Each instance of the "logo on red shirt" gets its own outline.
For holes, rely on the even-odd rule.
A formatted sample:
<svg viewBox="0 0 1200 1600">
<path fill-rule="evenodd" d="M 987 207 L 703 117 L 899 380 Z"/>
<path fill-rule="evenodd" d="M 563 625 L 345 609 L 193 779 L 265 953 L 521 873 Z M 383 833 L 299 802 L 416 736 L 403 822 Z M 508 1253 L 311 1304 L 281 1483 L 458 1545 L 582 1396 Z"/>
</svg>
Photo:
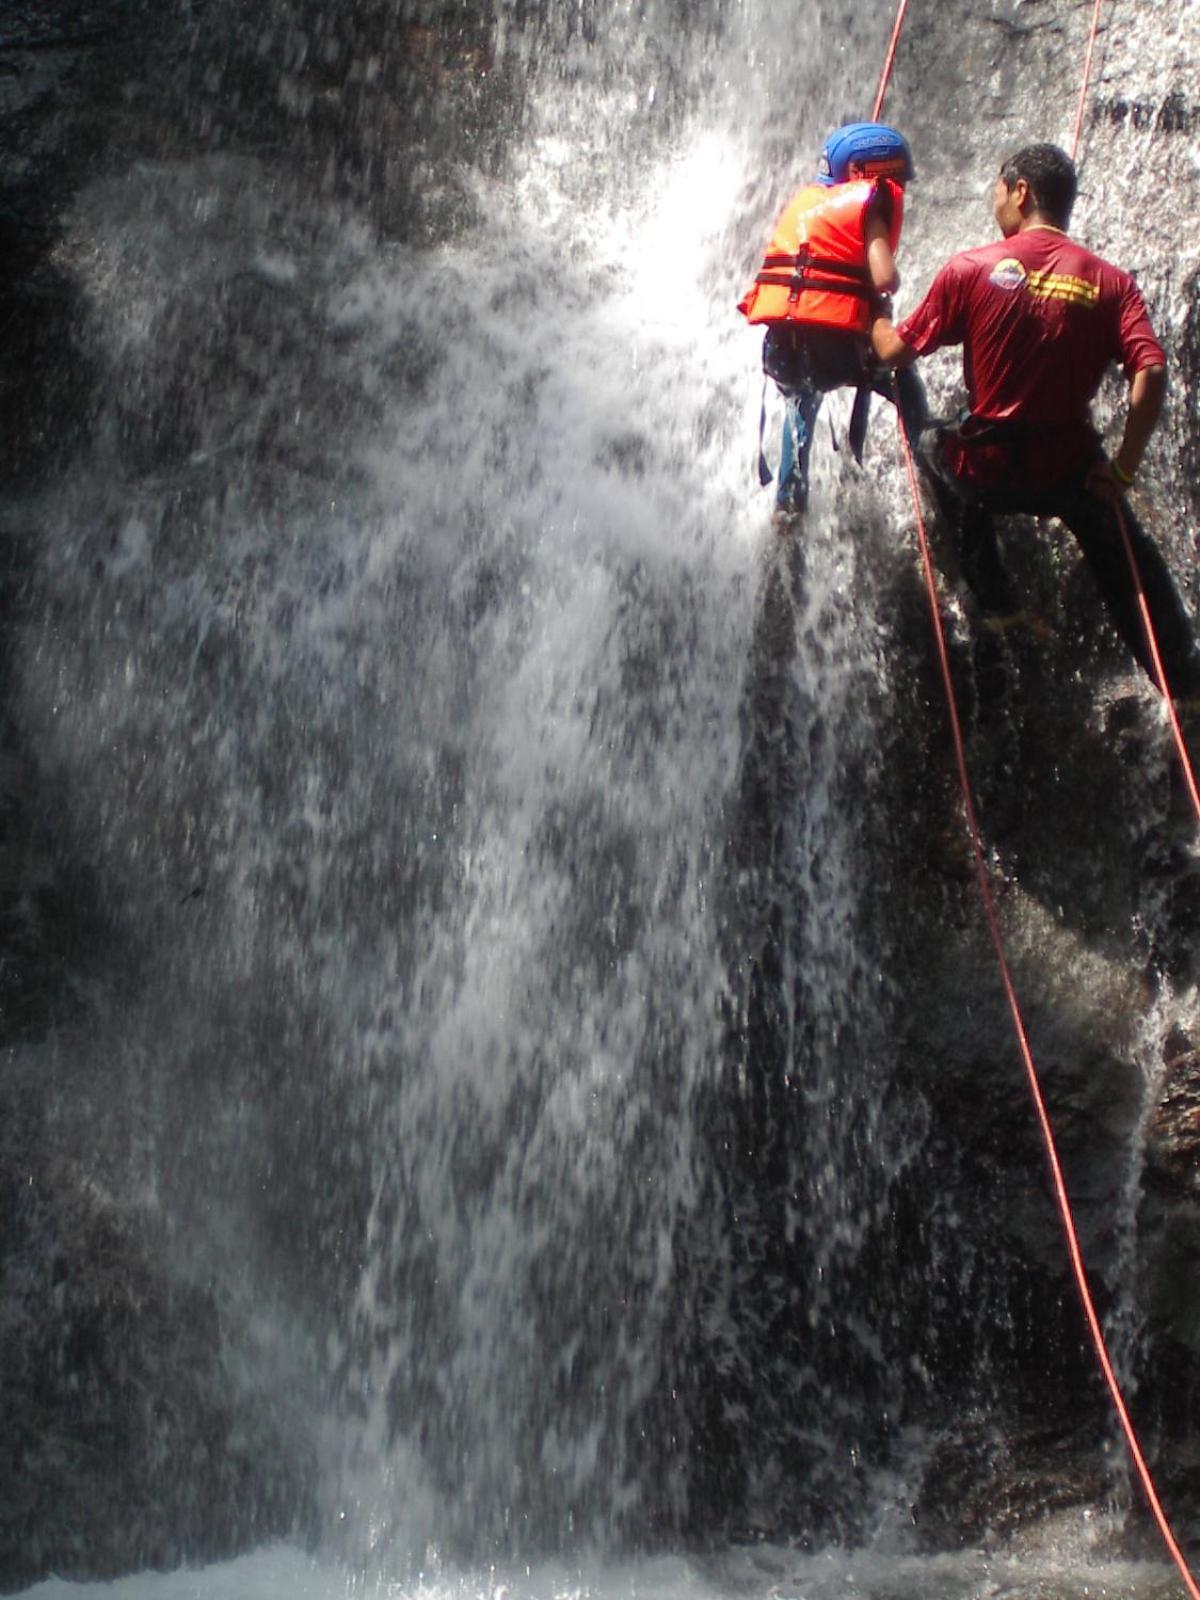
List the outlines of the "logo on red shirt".
<svg viewBox="0 0 1200 1600">
<path fill-rule="evenodd" d="M 1027 282 L 1027 272 L 1021 261 L 1014 257 L 1006 257 L 999 261 L 989 275 L 989 282 L 1006 292 L 1022 288 Z"/>
</svg>

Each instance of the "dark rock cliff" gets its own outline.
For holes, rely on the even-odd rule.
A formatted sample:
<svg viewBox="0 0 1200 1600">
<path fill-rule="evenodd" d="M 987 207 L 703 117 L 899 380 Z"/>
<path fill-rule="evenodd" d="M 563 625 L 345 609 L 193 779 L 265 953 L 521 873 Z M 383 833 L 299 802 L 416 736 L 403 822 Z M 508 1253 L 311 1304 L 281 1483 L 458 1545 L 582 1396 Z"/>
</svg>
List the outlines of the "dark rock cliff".
<svg viewBox="0 0 1200 1600">
<path fill-rule="evenodd" d="M 913 1538 L 932 1549 L 997 1537 L 1047 1512 L 1125 1492 L 1114 1433 L 1075 1304 L 1023 1079 L 970 874 L 926 614 L 885 422 L 875 420 L 868 509 L 847 472 L 844 526 L 864 554 L 851 604 L 887 619 L 887 678 L 864 680 L 858 734 L 820 721 L 800 687 L 834 618 L 805 616 L 809 552 L 801 542 L 768 549 L 744 693 L 743 743 L 724 847 L 725 1062 L 701 1099 L 706 1193 L 679 1245 L 678 1386 L 687 1423 L 656 1395 L 635 1426 L 685 1442 L 688 1495 L 654 1477 L 631 1529 L 643 1540 L 730 1535 L 856 1539 L 871 1520 L 875 1479 L 905 1438 Z M 291 1062 L 321 1059 L 321 997 L 277 1005 L 278 970 L 223 996 L 208 1048 L 180 1045 L 179 1101 L 162 1110 L 136 1058 L 83 1069 L 68 1042 L 139 1003 L 170 920 L 98 880 L 56 773 L 14 715 L 0 720 L 0 1368 L 8 1449 L 0 1456 L 0 1587 L 218 1557 L 282 1534 L 318 1537 L 323 1524 L 318 1414 L 346 1361 L 330 1306 L 351 1299 L 372 1209 L 365 1108 L 335 1083 L 294 1084 Z M 63 246 L 63 217 L 82 191 L 118 219 L 124 174 L 141 163 L 153 207 L 156 163 L 223 163 L 232 195 L 245 158 L 274 173 L 271 198 L 247 179 L 229 225 L 250 229 L 270 204 L 287 228 L 422 250 L 479 226 L 481 189 L 520 124 L 527 84 L 557 47 L 586 50 L 604 30 L 603 6 L 500 8 L 516 47 L 500 54 L 491 6 L 358 4 L 341 13 L 295 0 L 258 18 L 231 0 L 172 7 L 92 0 L 85 6 L 0 4 L 0 328 L 1 689 L 7 706 L 17 655 L 73 618 L 30 611 L 26 573 L 39 537 L 38 503 L 93 450 L 143 487 L 199 462 L 164 517 L 182 544 L 214 501 L 210 391 L 248 419 L 236 445 L 251 501 L 278 502 L 301 477 L 355 490 L 329 419 L 379 415 L 385 385 L 416 395 L 438 354 L 404 331 L 380 372 L 363 373 L 351 346 L 305 365 L 313 308 L 268 258 L 241 274 L 184 283 L 152 329 L 173 360 L 122 349 L 106 363 Z M 1125 661 L 1064 535 L 1027 525 L 1009 540 L 1013 567 L 1055 629 L 1051 643 L 981 640 L 943 547 L 951 644 L 1001 915 L 1094 1277 L 1163 1494 L 1185 1539 L 1200 1537 L 1195 1471 L 1200 1379 L 1200 1081 L 1195 952 L 1200 887 L 1195 838 L 1156 701 Z M 1194 609 L 1200 458 L 1200 264 L 1178 224 L 1199 211 L 1196 11 L 1155 2 L 1106 26 L 1084 125 L 1080 236 L 1139 273 L 1172 365 L 1171 401 L 1138 497 Z M 905 245 L 906 296 L 950 247 L 990 236 L 983 193 L 1000 152 L 1026 137 L 1067 137 L 1084 40 L 1084 10 L 1063 0 L 998 0 L 985 8 L 933 7 L 903 38 L 889 115 L 911 132 L 921 167 Z M 271 1132 L 245 1275 L 292 1308 L 310 1344 L 263 1389 L 276 1354 L 222 1278 L 219 1251 L 193 1258 L 183 1242 L 205 1199 L 160 1172 L 155 1122 L 228 1103 Z M 876 953 L 851 973 L 833 1047 L 804 1030 L 826 972 L 791 965 L 812 943 L 800 816 L 813 769 L 842 744 L 834 806 L 861 810 L 865 897 L 849 942 Z M 162 820 L 187 871 L 166 887 L 170 911 L 218 918 L 219 888 L 189 841 L 218 821 L 196 750 L 191 814 Z M 435 903 L 452 871 L 429 853 L 379 867 L 366 840 L 348 845 L 397 920 L 418 896 Z M 929 374 L 935 400 L 953 405 L 958 377 L 951 362 Z M 668 72 L 655 117 L 668 126 L 686 94 Z M 464 783 L 449 755 L 435 778 L 450 810 Z M 253 884 L 282 920 L 296 886 Z M 485 572 L 463 609 L 482 615 L 499 576 Z M 226 663 L 197 647 L 195 669 L 218 681 Z M 235 1038 L 251 1041 L 252 1070 L 234 1073 Z M 272 1125 L 270 1110 L 291 1093 L 300 1111 Z M 821 1439 L 810 1422 L 818 1404 L 836 1420 Z M 272 751 L 247 756 L 270 786 Z M 247 358 L 242 330 L 267 330 Z M 1101 412 L 1120 414 L 1115 381 Z"/>
</svg>

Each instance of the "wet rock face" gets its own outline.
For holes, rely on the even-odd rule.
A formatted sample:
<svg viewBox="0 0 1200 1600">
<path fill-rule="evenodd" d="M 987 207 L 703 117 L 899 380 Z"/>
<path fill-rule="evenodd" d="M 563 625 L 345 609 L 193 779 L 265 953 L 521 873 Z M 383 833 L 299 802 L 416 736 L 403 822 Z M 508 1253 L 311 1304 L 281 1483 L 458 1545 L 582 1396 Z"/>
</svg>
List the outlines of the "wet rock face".
<svg viewBox="0 0 1200 1600">
<path fill-rule="evenodd" d="M 1180 384 L 1177 392 L 1183 413 L 1182 437 L 1184 466 L 1190 516 L 1193 521 L 1200 515 L 1200 398 L 1200 268 L 1185 283 L 1184 298 L 1189 307 L 1179 351 L 1179 372 Z"/>
<path fill-rule="evenodd" d="M 1147 1446 L 1188 1536 L 1196 1515 L 1182 1411 L 1195 1419 L 1195 1241 L 1197 894 L 1195 831 L 1154 695 L 1119 648 L 1069 540 L 1052 526 L 1013 519 L 1004 548 L 1022 591 L 1055 628 L 1050 644 L 982 636 L 956 583 L 953 553 L 934 527 L 935 557 L 945 578 L 950 648 L 976 799 L 1010 961 L 1057 1134 L 1093 1284 Z M 912 1376 L 880 1395 L 853 1374 L 853 1355 L 813 1347 L 831 1394 L 856 1389 L 938 1435 L 913 1498 L 918 1537 L 932 1545 L 977 1537 L 1095 1495 L 1111 1468 L 1111 1425 L 1080 1319 L 1033 1115 L 976 893 L 923 598 L 911 572 L 882 541 L 876 554 L 891 642 L 894 699 L 882 724 L 877 781 L 858 801 L 885 809 L 873 902 L 903 1045 L 901 1070 L 889 1086 L 888 1118 L 925 1127 L 921 1150 L 893 1176 L 885 1214 L 866 1221 L 859 1315 Z M 1195 615 L 1196 261 L 1190 245 L 1177 256 L 1172 219 L 1197 205 L 1189 66 L 1200 46 L 1196 16 L 1153 7 L 1154 39 L 1113 14 L 1103 36 L 1083 125 L 1082 184 L 1073 233 L 1139 276 L 1172 370 L 1172 397 L 1136 497 Z M 912 136 L 921 181 L 909 191 L 899 311 L 910 309 L 946 255 L 994 237 L 989 192 L 1003 154 L 1036 139 L 1070 143 L 1087 32 L 1084 15 L 1037 0 L 970 11 L 942 8 L 903 39 L 888 116 Z M 752 879 L 779 889 L 775 924 L 749 953 L 747 1034 L 737 1046 L 769 1084 L 726 1145 L 778 1165 L 814 1139 L 803 1064 L 787 1052 L 774 962 L 801 937 L 802 916 L 789 917 L 786 870 L 777 860 L 781 824 L 761 795 L 777 791 L 804 707 L 774 717 L 779 664 L 749 691 L 767 725 L 742 756 L 751 816 L 742 837 Z M 794 1174 L 763 1183 L 760 1164 L 749 1161 L 727 1178 L 739 1206 L 753 1205 L 769 1238 L 770 1194 L 781 1208 L 797 1191 Z M 759 1326 L 804 1315 L 804 1295 L 773 1292 L 759 1262 L 740 1284 Z M 922 364 L 936 410 L 949 414 L 963 399 L 958 356 L 950 354 Z M 994 1468 L 963 1436 L 964 1417 L 987 1416 L 999 1441 Z M 1124 389 L 1114 378 L 1096 410 L 1116 443 Z M 721 1441 L 727 1477 L 738 1460 L 737 1428 Z M 853 1487 L 843 1486 L 834 1516 L 853 1510 Z M 867 1461 L 878 1442 L 849 1428 Z M 773 602 L 775 574 L 763 587 L 762 617 Z M 880 483 L 902 467 L 889 456 Z M 863 1093 L 848 1073 L 844 1094 Z"/>
<path fill-rule="evenodd" d="M 5 5 L 0 16 L 0 237 L 6 265 L 0 296 L 8 359 L 0 379 L 0 461 L 8 481 L 30 478 L 79 448 L 91 418 L 89 350 L 77 337 L 78 309 L 70 275 L 54 257 L 62 210 L 82 184 L 106 173 L 125 174 L 131 165 L 222 154 L 266 156 L 281 175 L 290 174 L 315 198 L 347 200 L 386 237 L 430 242 L 472 223 L 477 213 L 462 174 L 495 166 L 520 110 L 520 82 L 511 65 L 495 60 L 490 6 L 361 4 L 334 17 L 323 7 L 278 3 L 249 13 L 239 4 L 149 6 L 142 0 L 95 0 L 84 7 Z"/>
<path fill-rule="evenodd" d="M 1197 919 L 1194 825 L 1154 698 L 1118 649 L 1070 543 L 1051 527 L 1014 523 L 1005 549 L 1024 590 L 1056 627 L 1054 643 L 1040 648 L 1014 638 L 1003 651 L 1000 697 L 989 696 L 990 653 L 968 630 L 953 641 L 984 835 L 1000 871 L 1002 920 L 1098 1295 L 1146 1443 L 1185 1529 L 1195 1517 L 1181 1428 L 1174 1426 L 1172 1394 L 1193 1407 L 1192 1358 L 1200 1316 L 1191 1244 L 1200 1221 L 1190 1174 L 1196 1161 L 1195 946 Z M 1154 5 L 1136 30 L 1115 12 L 1105 20 L 1081 136 L 1081 191 L 1072 233 L 1138 275 L 1168 357 L 1173 390 L 1135 498 L 1195 615 L 1196 261 L 1190 246 L 1176 254 L 1170 219 L 1197 204 L 1191 62 L 1200 43 L 1195 17 Z M 916 913 L 916 947 L 899 963 L 931 1008 L 914 1006 L 914 1068 L 945 1111 L 943 1155 L 957 1172 L 950 1193 L 978 1193 L 1000 1248 L 1014 1250 L 1008 1283 L 1033 1270 L 1044 1275 L 1044 1298 L 1027 1328 L 1027 1349 L 1058 1347 L 1067 1367 L 1092 1360 L 1085 1348 L 1068 1355 L 1077 1334 L 1060 1238 L 999 1009 L 990 953 L 940 932 Z M 1034 138 L 1070 143 L 1087 20 L 1053 5 L 1024 3 L 972 15 L 948 71 L 987 88 L 947 150 L 944 129 L 931 122 L 921 142 L 949 213 L 936 227 L 937 251 L 919 219 L 924 197 L 916 187 L 905 244 L 906 288 L 914 298 L 946 252 L 993 237 L 984 191 L 1002 153 Z M 1081 1384 L 1059 1412 L 1066 1440 L 1075 1421 L 1084 1434 L 1096 1398 Z M 900 897 L 905 919 L 939 899 L 918 870 Z M 1114 379 L 1096 409 L 1118 439 L 1123 386 Z M 910 100 L 900 71 L 893 114 L 903 126 L 931 110 Z M 992 73 L 982 75 L 978 35 L 1005 35 Z M 1138 1354 L 1124 1344 L 1131 1306 L 1147 1320 Z M 957 383 L 957 364 L 926 365 L 932 389 Z M 974 195 L 955 186 L 965 150 L 977 175 Z M 1036 1389 L 1036 1373 L 1024 1370 L 1017 1340 L 1015 1382 Z M 1132 1177 L 1125 1151 L 1132 1147 L 1145 1163 Z M 921 857 L 949 889 L 945 864 Z M 1037 109 L 1026 98 L 1031 81 L 1045 94 Z M 930 988 L 929 953 L 945 963 Z M 935 792 L 925 798 L 924 817 L 936 814 Z M 1014 1416 L 1012 1438 L 1029 1436 Z"/>
<path fill-rule="evenodd" d="M 127 73 L 133 74 L 138 13 L 135 5 L 108 4 L 77 8 L 51 5 L 43 7 L 8 5 L 0 15 L 0 234 L 6 270 L 0 284 L 0 310 L 8 355 L 0 379 L 0 458 L 6 480 L 28 478 L 71 451 L 86 420 L 88 380 L 79 361 L 70 361 L 73 289 L 51 259 L 61 210 L 102 146 Z M 135 125 L 127 116 L 125 145 Z"/>
<path fill-rule="evenodd" d="M 1196 1158 L 1200 1135 L 1200 1077 L 1196 1050 L 1185 1036 L 1176 1031 L 1167 1041 L 1168 1052 L 1157 1099 L 1147 1132 L 1147 1179 L 1182 1201 L 1193 1199 L 1200 1190 L 1200 1166 Z"/>
<path fill-rule="evenodd" d="M 728 1070 L 704 1115 L 713 1233 L 688 1240 L 697 1294 L 679 1306 L 683 1406 L 648 1399 L 640 1424 L 693 1450 L 686 1514 L 665 1485 L 646 1491 L 651 1532 L 859 1538 L 873 1515 L 871 1471 L 887 1468 L 905 1431 L 935 1439 L 912 1486 L 914 1537 L 932 1549 L 979 1538 L 1103 1496 L 1111 1441 L 1080 1330 L 1038 1143 L 975 898 L 920 592 L 898 530 L 865 521 L 854 530 L 874 571 L 856 603 L 888 624 L 889 687 L 859 686 L 879 745 L 851 747 L 835 806 L 870 810 L 860 839 L 872 872 L 855 937 L 878 957 L 853 974 L 837 1047 L 822 1058 L 805 1026 L 830 970 L 798 973 L 790 956 L 812 936 L 799 857 L 811 771 L 851 732 L 814 720 L 792 670 L 806 559 L 793 550 L 772 566 L 750 655 L 740 786 L 731 803 Z M 489 6 L 365 0 L 341 11 L 307 0 L 60 4 L 0 5 L 0 327 L 0 471 L 11 486 L 41 488 L 88 445 L 137 487 L 195 468 L 162 517 L 163 558 L 196 537 L 222 452 L 250 465 L 247 499 L 267 510 L 306 483 L 342 488 L 335 419 L 373 420 L 399 391 L 418 399 L 439 354 L 403 326 L 373 369 L 350 338 L 321 342 L 324 285 L 305 263 L 361 236 L 416 248 L 465 231 L 520 112 L 524 86 Z M 315 1520 L 317 1382 L 297 1356 L 294 1411 L 256 1390 L 253 1317 L 210 1262 L 187 1261 L 154 1207 L 154 1185 L 195 1206 L 184 1180 L 140 1166 L 138 1148 L 98 1147 L 92 1124 L 137 1129 L 147 1083 L 123 1058 L 99 1086 L 23 1051 L 138 990 L 141 953 L 171 932 L 129 889 L 116 906 L 64 844 L 55 780 L 6 725 L 0 755 L 0 1038 L 8 1051 L 0 1110 L 0 1364 L 16 1450 L 0 1461 L 0 1585 L 223 1555 Z M 1195 999 L 1199 878 L 1153 702 L 1131 675 L 1067 544 L 1030 524 L 1010 541 L 1014 571 L 1056 626 L 1055 643 L 987 645 L 957 613 L 951 641 L 986 839 L 998 862 L 1002 915 L 1104 1311 L 1132 1290 L 1145 1329 L 1132 1356 L 1139 1416 L 1184 1518 L 1196 1510 L 1193 1430 L 1200 1384 L 1200 1096 Z M 1136 32 L 1119 16 L 1107 34 L 1087 119 L 1081 236 L 1142 274 L 1178 380 L 1144 483 L 1156 533 L 1186 580 L 1200 507 L 1200 271 L 1177 218 L 1199 214 L 1191 89 L 1200 43 L 1165 0 Z M 946 250 L 991 236 L 983 192 L 1000 153 L 1028 137 L 1067 137 L 1082 43 L 1080 8 L 1058 0 L 1000 0 L 989 8 L 940 6 L 903 40 L 892 111 L 920 152 L 904 254 L 905 287 L 923 283 Z M 269 1257 L 308 1333 L 352 1294 L 370 1202 L 370 1169 L 327 1082 L 319 1009 L 291 1015 L 287 1057 L 309 1069 L 300 1088 L 279 1069 L 271 995 L 235 995 L 220 1048 L 188 1054 L 175 1119 L 240 1105 L 249 1119 L 291 1093 L 304 1110 L 248 1175 L 224 1168 L 207 1182 L 254 1189 Z M 183 202 L 160 168 L 186 168 L 211 261 L 144 260 L 146 292 L 129 338 L 81 294 L 61 223 L 69 206 L 96 285 L 129 286 L 147 219 Z M 603 37 L 604 6 L 505 5 L 526 62 Z M 347 851 L 395 921 L 453 871 L 434 853 L 380 869 L 367 836 Z M 4 669 L 10 675 L 35 537 L 5 513 Z M 199 871 L 168 887 L 172 914 L 205 917 L 220 890 Z M 162 819 L 190 866 L 186 838 L 209 823 L 200 748 L 188 815 Z M 236 653 L 215 625 L 193 667 L 218 682 Z M 78 547 L 117 564 L 131 529 L 114 525 Z M 466 784 L 451 751 L 440 777 L 452 809 Z M 254 1041 L 251 1072 L 233 1070 L 235 1028 Z M 1028 94 L 1032 82 L 1062 113 L 1046 128 Z M 951 363 L 929 378 L 948 407 L 958 381 Z M 845 1430 L 813 1438 L 815 1409 Z M 287 907 L 290 883 L 252 886 Z M 337 1172 L 313 1197 L 309 1172 Z"/>
<path fill-rule="evenodd" d="M 328 230 L 340 196 L 357 205 L 356 226 L 430 238 L 461 224 L 470 209 L 457 183 L 465 143 L 502 140 L 509 124 L 488 97 L 490 23 L 481 7 L 405 20 L 392 5 L 339 14 L 337 31 L 325 7 L 249 16 L 245 6 L 41 2 L 0 5 L 0 473 L 7 491 L 35 492 L 91 447 L 101 449 L 132 482 L 233 444 L 279 463 L 277 472 L 341 471 L 320 431 L 297 432 L 297 394 L 279 383 L 278 351 L 313 345 L 313 290 L 252 242 L 283 205 L 294 206 L 297 250 L 318 213 Z M 0 1466 L 0 1589 L 24 1586 L 52 1573 L 81 1579 L 214 1558 L 298 1531 L 311 1515 L 314 1445 L 303 1411 L 318 1404 L 297 1370 L 291 1421 L 263 1398 L 245 1315 L 171 1236 L 150 1193 L 170 1172 L 144 1170 L 143 1204 L 130 1199 L 142 1097 L 124 1060 L 81 1080 L 66 1053 L 48 1073 L 41 1052 L 54 1029 L 76 1027 L 99 988 L 124 991 L 139 961 L 122 914 L 97 896 L 89 866 L 65 845 L 57 785 L 5 716 L 0 741 L 0 1031 L 6 1058 L 0 1100 L 0 1342 L 6 1446 Z M 136 260 L 124 224 L 154 234 L 142 210 L 169 203 L 154 175 L 179 162 L 196 162 L 195 201 L 213 196 L 216 232 L 245 234 L 243 271 L 195 280 L 191 293 L 154 302 L 153 280 L 179 287 L 192 263 Z M 115 348 L 97 338 L 104 308 L 81 297 L 77 261 L 64 252 L 64 218 L 88 186 L 95 200 L 85 230 L 119 298 L 136 303 L 138 273 L 148 289 L 136 335 Z M 4 568 L 2 678 L 8 688 L 14 637 L 28 619 L 21 577 L 36 537 L 9 501 L 0 521 Z M 280 1184 L 276 1247 L 299 1280 L 307 1271 Z M 208 397 L 219 386 L 246 427 L 240 442 L 211 432 Z M 371 408 L 351 351 L 342 402 L 323 374 L 328 407 Z M 420 352 L 407 341 L 385 373 L 392 390 L 419 381 Z M 286 200 L 255 163 L 265 145 L 274 151 Z M 173 896 L 188 911 L 203 906 L 204 884 L 189 883 Z M 108 1138 L 118 1120 L 131 1138 Z"/>
<path fill-rule="evenodd" d="M 212 1558 L 298 1528 L 309 1488 L 305 1463 L 229 1369 L 217 1302 L 205 1286 L 179 1282 L 164 1239 L 105 1191 L 94 1171 L 64 1169 L 45 1153 L 57 1132 L 51 1117 L 36 1130 L 10 1121 L 0 1151 L 5 1177 L 0 1349 L 5 1375 L 6 1449 L 0 1471 L 0 1582 L 6 1589 L 31 1584 L 51 1573 L 82 1580 Z M 262 1479 L 263 1461 L 275 1460 L 269 1483 Z"/>
<path fill-rule="evenodd" d="M 352 197 L 386 237 L 431 241 L 477 221 L 475 200 L 463 179 L 466 168 L 494 170 L 520 102 L 520 78 L 494 52 L 495 7 L 449 1 L 432 6 L 364 0 L 335 13 L 308 0 L 275 0 L 251 14 L 234 0 L 217 0 L 194 20 L 189 35 L 199 68 L 189 79 L 190 122 L 205 143 L 285 150 L 310 166 L 312 180 L 325 193 Z"/>
</svg>

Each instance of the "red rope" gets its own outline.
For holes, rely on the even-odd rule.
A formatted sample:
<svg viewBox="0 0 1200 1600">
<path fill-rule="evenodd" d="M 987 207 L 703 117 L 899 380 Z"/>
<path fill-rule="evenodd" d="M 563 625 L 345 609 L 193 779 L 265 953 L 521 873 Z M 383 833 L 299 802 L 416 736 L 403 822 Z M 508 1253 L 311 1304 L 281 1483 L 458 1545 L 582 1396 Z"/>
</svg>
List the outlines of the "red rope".
<svg viewBox="0 0 1200 1600">
<path fill-rule="evenodd" d="M 898 420 L 935 640 L 948 709 L 957 766 L 977 880 L 1009 1010 L 1044 1143 L 1072 1269 L 1095 1352 L 1151 1512 L 1191 1599 L 1200 1600 L 1200 1592 L 1165 1515 L 1114 1370 L 1091 1292 L 1057 1146 L 1007 958 L 977 818 L 945 636 L 938 603 L 936 579 L 922 512 L 912 450 L 902 418 Z M 1154 641 L 1145 599 L 1134 562 L 1139 599 L 1149 638 Z M 1131 564 L 1134 556 L 1123 517 L 1121 523 Z M 1156 667 L 1162 678 L 1156 643 L 1152 643 Z M 1172 722 L 1179 732 L 1172 706 Z"/>
<path fill-rule="evenodd" d="M 1095 0 L 1075 123 L 1070 154 L 1072 161 L 1076 160 L 1080 141 L 1096 40 L 1098 32 L 1102 0 Z"/>
<path fill-rule="evenodd" d="M 1200 823 L 1200 793 L 1190 757 L 1179 721 L 1177 710 L 1170 692 L 1139 568 L 1137 563 L 1124 512 L 1118 500 L 1114 507 L 1132 577 L 1138 608 L 1154 671 L 1155 680 L 1166 706 L 1173 736 L 1196 819 Z"/>
<path fill-rule="evenodd" d="M 877 122 L 881 113 L 895 58 L 898 43 L 907 7 L 908 0 L 900 0 L 899 6 L 872 112 L 871 120 Z"/>
</svg>

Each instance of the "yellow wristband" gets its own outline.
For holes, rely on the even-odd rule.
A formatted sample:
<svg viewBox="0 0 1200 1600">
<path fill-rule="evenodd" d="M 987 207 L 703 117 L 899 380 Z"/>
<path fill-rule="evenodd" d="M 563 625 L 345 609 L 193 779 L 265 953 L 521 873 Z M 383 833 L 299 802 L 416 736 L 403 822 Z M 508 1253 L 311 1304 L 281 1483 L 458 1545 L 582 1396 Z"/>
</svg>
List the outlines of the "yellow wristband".
<svg viewBox="0 0 1200 1600">
<path fill-rule="evenodd" d="M 1127 487 L 1132 485 L 1134 481 L 1134 474 L 1127 473 L 1114 458 L 1111 464 L 1113 474 L 1122 485 Z"/>
</svg>

